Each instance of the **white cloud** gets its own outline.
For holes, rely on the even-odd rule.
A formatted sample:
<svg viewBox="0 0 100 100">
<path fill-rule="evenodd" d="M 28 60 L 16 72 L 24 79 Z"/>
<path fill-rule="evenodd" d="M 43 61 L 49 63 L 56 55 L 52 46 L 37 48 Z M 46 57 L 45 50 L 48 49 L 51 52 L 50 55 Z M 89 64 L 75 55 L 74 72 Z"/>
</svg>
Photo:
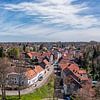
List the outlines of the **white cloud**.
<svg viewBox="0 0 100 100">
<path fill-rule="evenodd" d="M 23 36 L 22 42 L 23 41 L 27 40 L 25 39 L 27 38 L 23 38 L 29 36 L 28 38 L 30 41 L 34 41 L 34 39 L 30 38 L 29 37 L 33 37 L 35 38 L 36 36 L 35 42 L 36 40 L 39 41 L 86 41 L 95 40 L 100 41 L 99 36 L 100 38 L 100 29 L 98 28 L 85 29 L 73 30 L 66 30 L 56 29 L 49 27 L 45 27 L 41 25 L 32 25 L 28 26 L 22 25 L 15 25 L 7 24 L 9 25 L 5 25 L 4 24 L 5 28 L 1 27 L 0 34 L 0 36 L 13 36 L 17 38 L 17 37 L 21 38 L 20 37 L 22 38 Z"/>
<path fill-rule="evenodd" d="M 52 40 L 59 41 L 72 41 L 76 42 L 85 41 L 89 41 L 93 40 L 98 41 L 100 42 L 100 37 L 99 39 L 100 35 L 100 29 L 98 28 L 93 28 L 89 29 L 86 30 L 84 29 L 76 30 L 70 30 L 66 31 L 58 32 L 54 34 L 49 35 L 48 40 L 54 41 Z"/>
<path fill-rule="evenodd" d="M 0 28 L 1 28 L 0 33 L 0 35 L 9 35 L 16 36 L 20 36 L 24 35 L 22 36 L 27 35 L 33 35 L 34 36 L 35 35 L 40 36 L 44 36 L 45 37 L 49 34 L 56 33 L 60 31 L 55 29 L 54 29 L 50 27 L 46 27 L 45 25 L 45 27 L 40 24 L 41 25 L 32 25 L 34 24 L 29 25 L 19 24 L 13 25 L 15 24 L 10 24 L 6 23 L 8 24 L 2 23 L 0 23 L 1 27 Z"/>
<path fill-rule="evenodd" d="M 5 9 L 15 11 L 22 11 L 26 13 L 28 15 L 36 15 L 40 16 L 40 18 L 45 20 L 44 23 L 49 24 L 53 24 L 51 23 L 62 25 L 62 26 L 65 25 L 69 25 L 73 28 L 86 28 L 90 27 L 94 25 L 100 25 L 100 24 L 96 18 L 92 15 L 87 15 L 81 16 L 77 14 L 83 11 L 83 10 L 87 10 L 88 8 L 86 4 L 82 4 L 78 5 L 79 4 L 73 5 L 71 3 L 76 0 L 42 0 L 41 2 L 37 3 L 29 2 L 25 2 L 17 4 L 7 4 L 3 7 L 5 7 Z"/>
<path fill-rule="evenodd" d="M 96 26 L 100 25 L 100 23 L 97 18 L 94 17 L 94 15 L 86 15 L 82 16 L 78 15 L 78 13 L 82 13 L 82 11 L 89 9 L 87 5 L 86 4 L 82 4 L 78 5 L 79 4 L 73 5 L 72 6 L 72 2 L 76 0 L 41 0 L 41 1 L 37 3 L 29 2 L 24 2 L 17 4 L 6 4 L 4 5 L 4 9 L 11 11 L 18 11 L 25 12 L 26 15 L 23 14 L 19 14 L 14 17 L 16 17 L 15 20 L 20 15 L 20 17 L 24 17 L 23 18 L 28 15 L 29 16 L 33 16 L 33 21 L 34 21 L 34 16 L 32 15 L 38 15 L 38 18 L 36 19 L 35 20 L 39 20 L 43 19 L 44 21 L 36 25 L 33 23 L 32 22 L 29 26 L 26 21 L 25 25 L 23 22 L 21 23 L 12 22 L 8 23 L 9 22 L 4 23 L 5 20 L 4 19 L 2 15 L 0 17 L 0 35 L 9 35 L 17 37 L 18 36 L 23 36 L 24 39 L 24 36 L 31 36 L 35 37 L 35 36 L 39 37 L 40 40 L 37 41 L 45 41 L 46 38 L 49 41 L 70 41 L 86 41 L 95 40 L 99 40 L 100 34 L 100 29 L 98 28 L 92 28 L 93 27 L 91 26 L 98 25 Z M 61 29 L 61 26 L 66 28 L 68 24 L 70 26 L 75 29 L 71 30 L 73 29 L 64 30 L 66 29 Z M 51 27 L 50 23 L 51 24 L 55 24 L 57 25 L 55 27 L 52 25 Z M 60 26 L 58 27 L 60 28 L 56 27 L 57 26 Z M 91 28 L 87 28 L 90 27 L 92 27 Z M 77 29 L 78 28 L 80 29 Z"/>
<path fill-rule="evenodd" d="M 73 0 L 41 0 L 50 3 L 50 4 L 57 4 L 57 5 L 68 4 L 72 2 Z M 74 1 L 75 1 L 75 0 Z"/>
</svg>

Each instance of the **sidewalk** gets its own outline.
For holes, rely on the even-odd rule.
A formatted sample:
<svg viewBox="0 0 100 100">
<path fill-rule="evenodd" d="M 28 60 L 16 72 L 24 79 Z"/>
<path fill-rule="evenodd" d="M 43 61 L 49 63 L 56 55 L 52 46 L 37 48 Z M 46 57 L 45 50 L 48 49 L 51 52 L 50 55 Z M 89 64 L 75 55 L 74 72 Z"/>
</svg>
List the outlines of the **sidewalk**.
<svg viewBox="0 0 100 100">
<path fill-rule="evenodd" d="M 44 76 L 42 81 L 38 81 L 36 84 L 38 85 L 36 87 L 33 85 L 25 89 L 21 90 L 21 95 L 31 93 L 35 91 L 35 89 L 39 88 L 45 84 L 49 77 L 53 72 L 53 66 L 50 66 L 50 70 L 46 72 L 46 74 Z M 9 90 L 11 91 L 6 90 L 6 95 L 18 95 L 18 91 L 14 90 Z M 0 89 L 0 93 L 1 95 L 1 91 Z"/>
</svg>

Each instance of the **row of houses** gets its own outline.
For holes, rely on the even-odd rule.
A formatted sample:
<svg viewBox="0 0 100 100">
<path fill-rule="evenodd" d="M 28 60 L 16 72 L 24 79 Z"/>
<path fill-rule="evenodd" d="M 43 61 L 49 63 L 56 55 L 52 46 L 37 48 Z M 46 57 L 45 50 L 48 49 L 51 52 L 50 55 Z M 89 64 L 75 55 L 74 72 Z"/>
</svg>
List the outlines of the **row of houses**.
<svg viewBox="0 0 100 100">
<path fill-rule="evenodd" d="M 79 64 L 76 64 L 73 60 L 72 62 L 69 58 L 68 60 L 67 53 L 66 56 L 64 52 L 62 55 L 62 57 L 59 62 L 59 65 L 61 69 L 61 76 L 63 80 L 63 84 L 64 90 L 65 95 L 70 95 L 74 94 L 78 91 L 83 90 L 81 89 L 85 87 L 83 86 L 87 87 L 85 86 L 89 86 L 88 90 L 91 90 L 92 88 L 92 83 L 90 82 L 92 82 L 90 78 L 89 78 L 87 73 L 86 70 L 82 69 L 77 65 Z M 93 96 L 94 96 L 92 93 L 90 94 Z"/>
<path fill-rule="evenodd" d="M 15 88 L 20 85 L 21 86 L 26 87 L 34 84 L 35 86 L 36 84 L 36 82 L 40 80 L 42 80 L 42 79 L 47 71 L 48 71 L 47 68 L 48 70 L 51 64 L 50 59 L 50 53 L 45 53 L 41 54 L 41 55 L 40 57 L 40 53 L 34 52 L 29 52 L 31 53 L 27 53 L 25 56 L 27 55 L 26 59 L 27 58 L 30 60 L 34 58 L 35 56 L 38 60 L 38 64 L 34 64 L 33 62 L 33 64 L 28 62 L 24 60 L 25 61 L 21 61 L 24 62 L 20 65 L 22 66 L 17 66 L 20 61 L 18 59 L 17 61 L 13 60 L 11 64 L 12 64 L 11 68 L 8 70 L 10 70 L 7 76 L 7 87 L 14 88 Z"/>
</svg>

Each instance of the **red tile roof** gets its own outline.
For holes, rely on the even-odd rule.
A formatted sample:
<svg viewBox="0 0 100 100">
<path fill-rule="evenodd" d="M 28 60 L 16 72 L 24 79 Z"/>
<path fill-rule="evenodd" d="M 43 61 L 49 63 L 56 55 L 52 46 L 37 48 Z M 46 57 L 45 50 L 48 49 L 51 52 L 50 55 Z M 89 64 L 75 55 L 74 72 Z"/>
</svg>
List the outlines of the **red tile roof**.
<svg viewBox="0 0 100 100">
<path fill-rule="evenodd" d="M 81 74 L 85 74 L 86 72 L 86 70 L 79 70 L 78 72 Z"/>
<path fill-rule="evenodd" d="M 73 72 L 78 72 L 79 71 L 79 67 L 75 64 L 70 64 L 72 65 L 68 66 L 68 70 L 69 69 Z"/>
<path fill-rule="evenodd" d="M 63 71 L 66 67 L 67 68 L 70 63 L 60 63 L 60 66 Z"/>
<path fill-rule="evenodd" d="M 44 70 L 40 65 L 37 65 L 34 70 L 36 73 L 39 73 Z"/>
<path fill-rule="evenodd" d="M 52 52 L 43 52 L 42 55 L 43 56 L 45 57 L 46 56 L 50 57 L 51 53 Z"/>
<path fill-rule="evenodd" d="M 26 54 L 32 59 L 33 55 L 34 56 L 40 57 L 41 55 L 41 53 L 35 52 L 30 52 Z"/>
<path fill-rule="evenodd" d="M 29 68 L 29 70 L 28 68 L 26 72 L 25 75 L 28 79 L 31 79 L 37 75 L 37 73 L 33 70 Z"/>
<path fill-rule="evenodd" d="M 49 63 L 45 58 L 43 61 L 47 66 Z"/>
<path fill-rule="evenodd" d="M 33 78 L 39 73 L 44 70 L 41 66 L 38 65 L 34 67 L 36 68 L 32 70 L 31 68 L 28 68 L 25 74 L 25 75 L 28 79 L 32 79 Z"/>
<path fill-rule="evenodd" d="M 88 75 L 82 75 L 87 73 L 86 72 L 85 70 L 80 70 L 78 66 L 79 65 L 73 64 L 72 64 L 67 68 L 70 69 L 74 74 L 75 75 L 79 78 L 81 79 L 79 80 L 89 80 L 87 76 Z"/>
<path fill-rule="evenodd" d="M 33 56 L 41 57 L 45 57 L 46 56 L 50 57 L 51 53 L 52 52 L 42 52 L 44 53 L 36 52 L 30 52 L 26 54 L 32 59 Z"/>
<path fill-rule="evenodd" d="M 71 72 L 81 80 L 88 80 L 88 79 L 87 75 L 82 75 L 85 74 L 86 74 L 86 70 L 80 70 L 78 65 L 74 63 L 71 63 L 66 60 L 62 60 L 60 63 L 61 68 L 63 71 L 66 67 L 67 68 L 71 71 L 73 71 Z"/>
</svg>

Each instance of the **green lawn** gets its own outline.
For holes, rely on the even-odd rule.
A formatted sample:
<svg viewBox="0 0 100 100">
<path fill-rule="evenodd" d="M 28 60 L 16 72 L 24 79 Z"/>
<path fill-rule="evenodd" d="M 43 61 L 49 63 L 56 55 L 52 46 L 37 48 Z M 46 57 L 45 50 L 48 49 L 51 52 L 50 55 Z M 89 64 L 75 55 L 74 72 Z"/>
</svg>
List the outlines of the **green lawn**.
<svg viewBox="0 0 100 100">
<path fill-rule="evenodd" d="M 53 78 L 50 78 L 49 82 L 40 88 L 38 89 L 34 92 L 29 94 L 23 95 L 22 95 L 20 100 L 40 100 L 44 98 L 51 97 L 53 97 L 54 87 L 54 82 Z M 18 100 L 18 96 L 9 96 L 8 95 L 7 100 Z"/>
</svg>

